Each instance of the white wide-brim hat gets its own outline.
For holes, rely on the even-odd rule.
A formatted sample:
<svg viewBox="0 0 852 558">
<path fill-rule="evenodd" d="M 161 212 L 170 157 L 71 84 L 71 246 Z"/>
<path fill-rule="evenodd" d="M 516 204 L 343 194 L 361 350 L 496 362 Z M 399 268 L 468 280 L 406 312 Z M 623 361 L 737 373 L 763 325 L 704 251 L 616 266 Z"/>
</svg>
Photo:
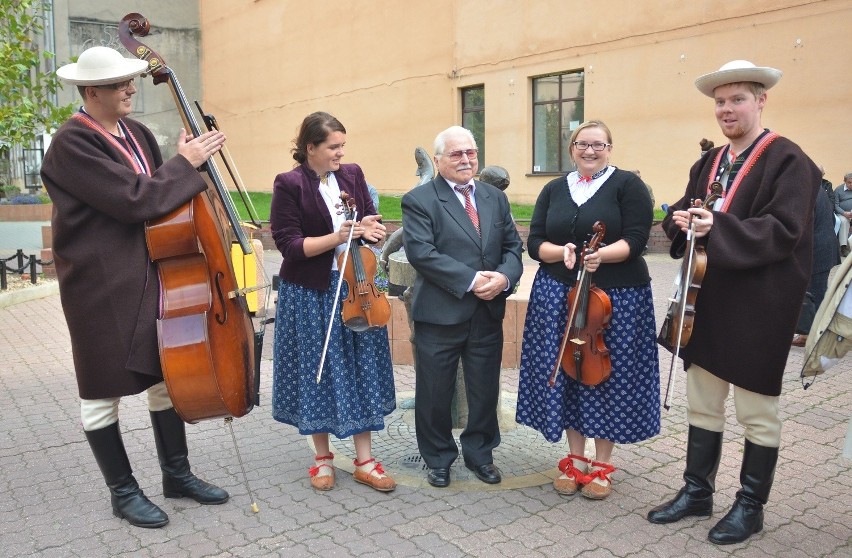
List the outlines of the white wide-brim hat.
<svg viewBox="0 0 852 558">
<path fill-rule="evenodd" d="M 111 48 L 100 46 L 94 46 L 81 53 L 76 63 L 72 63 L 62 66 L 56 71 L 57 75 L 61 80 L 76 85 L 92 86 L 110 84 L 125 81 L 143 73 L 148 69 L 148 62 L 140 59 L 130 59 L 123 56 L 117 51 Z"/>
<path fill-rule="evenodd" d="M 758 67 L 746 60 L 735 60 L 725 64 L 717 71 L 703 75 L 695 80 L 695 84 L 699 91 L 710 97 L 714 97 L 714 89 L 725 84 L 744 82 L 754 82 L 762 84 L 768 90 L 780 80 L 782 73 L 779 69 L 768 67 Z"/>
</svg>

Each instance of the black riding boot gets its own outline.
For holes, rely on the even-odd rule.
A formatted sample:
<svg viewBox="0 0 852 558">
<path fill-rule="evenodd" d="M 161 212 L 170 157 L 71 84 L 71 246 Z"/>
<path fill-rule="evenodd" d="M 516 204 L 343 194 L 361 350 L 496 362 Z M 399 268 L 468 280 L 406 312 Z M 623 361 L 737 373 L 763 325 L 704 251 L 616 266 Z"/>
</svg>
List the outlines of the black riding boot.
<svg viewBox="0 0 852 558">
<path fill-rule="evenodd" d="M 652 509 L 646 516 L 651 523 L 663 524 L 675 522 L 689 516 L 708 517 L 712 515 L 713 503 L 713 494 L 715 490 L 715 479 L 721 456 L 723 433 L 710 431 L 690 425 L 689 429 L 685 471 L 683 477 L 686 484 L 673 499 Z"/>
<path fill-rule="evenodd" d="M 110 490 L 113 512 L 116 517 L 123 518 L 133 525 L 146 528 L 156 528 L 167 524 L 169 520 L 167 514 L 149 500 L 143 493 L 134 477 L 117 422 L 104 428 L 85 432 L 86 437 L 99 467 Z"/>
<path fill-rule="evenodd" d="M 198 478 L 191 472 L 189 463 L 185 432 L 185 423 L 173 408 L 164 411 L 150 412 L 154 432 L 157 451 L 163 475 L 163 493 L 165 497 L 172 498 L 189 497 L 202 504 L 221 504 L 227 501 L 230 495 L 224 490 Z"/>
<path fill-rule="evenodd" d="M 708 537 L 711 542 L 721 545 L 743 542 L 752 535 L 762 530 L 764 517 L 763 508 L 767 501 L 773 481 L 778 455 L 778 448 L 772 448 L 756 445 L 746 439 L 740 478 L 741 488 L 730 511 L 710 530 Z"/>
</svg>

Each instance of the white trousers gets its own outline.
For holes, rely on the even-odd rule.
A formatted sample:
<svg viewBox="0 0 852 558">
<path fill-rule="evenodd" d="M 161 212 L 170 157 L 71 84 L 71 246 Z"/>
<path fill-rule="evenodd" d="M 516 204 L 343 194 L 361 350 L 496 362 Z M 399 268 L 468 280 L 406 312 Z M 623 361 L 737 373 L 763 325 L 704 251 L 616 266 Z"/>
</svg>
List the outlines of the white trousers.
<svg viewBox="0 0 852 558">
<path fill-rule="evenodd" d="M 90 400 L 81 399 L 81 419 L 84 431 L 91 431 L 104 428 L 118 422 L 118 416 L 120 397 Z M 173 407 L 165 383 L 161 382 L 146 390 L 149 410 L 154 412 L 167 410 Z"/>
<path fill-rule="evenodd" d="M 687 371 L 687 397 L 688 403 L 687 416 L 688 424 L 714 432 L 723 432 L 725 424 L 725 404 L 731 384 L 715 376 L 706 370 L 693 364 Z M 745 428 L 745 438 L 757 445 L 765 447 L 776 448 L 780 446 L 781 424 L 779 416 L 779 397 L 763 395 L 734 386 L 734 401 L 737 421 Z"/>
<path fill-rule="evenodd" d="M 850 226 L 850 220 L 844 216 L 836 216 L 839 217 L 839 229 L 837 233 L 839 245 L 842 246 L 849 246 Z"/>
</svg>

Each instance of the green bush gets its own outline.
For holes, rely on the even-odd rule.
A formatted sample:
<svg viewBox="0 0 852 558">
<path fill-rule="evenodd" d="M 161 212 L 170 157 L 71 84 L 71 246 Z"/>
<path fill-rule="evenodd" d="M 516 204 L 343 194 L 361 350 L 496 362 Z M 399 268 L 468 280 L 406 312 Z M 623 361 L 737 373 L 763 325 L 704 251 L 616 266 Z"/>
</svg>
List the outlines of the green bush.
<svg viewBox="0 0 852 558">
<path fill-rule="evenodd" d="M 12 185 L 3 185 L 0 189 L 4 198 L 11 199 L 21 194 L 21 191 L 19 187 Z"/>
</svg>

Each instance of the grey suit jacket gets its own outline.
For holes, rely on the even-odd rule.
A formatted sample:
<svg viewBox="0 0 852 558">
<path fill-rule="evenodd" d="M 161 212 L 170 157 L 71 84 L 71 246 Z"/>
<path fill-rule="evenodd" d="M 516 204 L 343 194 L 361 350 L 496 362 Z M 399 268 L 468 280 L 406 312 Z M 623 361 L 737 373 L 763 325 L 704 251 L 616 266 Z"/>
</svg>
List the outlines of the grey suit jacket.
<svg viewBox="0 0 852 558">
<path fill-rule="evenodd" d="M 472 316 L 480 299 L 467 291 L 477 271 L 498 271 L 508 278 L 511 285 L 507 292 L 486 303 L 494 319 L 502 319 L 505 312 L 505 299 L 524 272 L 521 260 L 522 243 L 511 215 L 508 199 L 502 191 L 484 182 L 475 181 L 475 197 L 482 234 L 480 238 L 463 207 L 445 179 L 439 175 L 432 180 L 413 189 L 402 198 L 403 237 L 407 259 L 418 273 L 412 305 L 412 316 L 415 321 L 446 325 L 464 322 Z"/>
</svg>

